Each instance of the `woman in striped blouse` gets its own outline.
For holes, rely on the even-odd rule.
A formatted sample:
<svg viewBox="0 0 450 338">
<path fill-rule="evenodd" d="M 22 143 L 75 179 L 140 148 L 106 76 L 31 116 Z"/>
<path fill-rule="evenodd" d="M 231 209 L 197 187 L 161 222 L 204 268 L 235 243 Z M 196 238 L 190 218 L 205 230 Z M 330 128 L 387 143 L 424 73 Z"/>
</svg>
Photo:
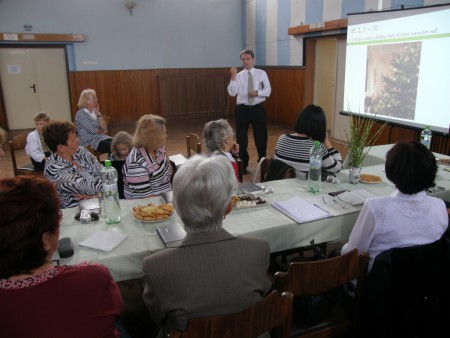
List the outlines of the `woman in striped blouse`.
<svg viewBox="0 0 450 338">
<path fill-rule="evenodd" d="M 165 119 L 160 116 L 151 114 L 142 116 L 138 122 L 133 138 L 133 148 L 127 158 L 123 167 L 124 195 L 126 199 L 133 199 L 159 195 L 172 189 L 171 182 L 173 171 L 169 158 L 166 152 L 165 145 L 167 137 L 165 123 Z"/>
<path fill-rule="evenodd" d="M 108 132 L 108 126 L 106 120 L 100 111 L 99 104 L 96 93 L 93 89 L 84 89 L 81 94 L 78 102 L 78 106 L 80 109 L 76 114 L 75 121 L 81 145 L 85 147 L 88 145 L 102 153 L 111 153 L 111 144 L 112 140 L 110 136 L 106 135 Z"/>
<path fill-rule="evenodd" d="M 296 170 L 296 177 L 302 179 L 307 179 L 307 174 L 309 170 L 309 164 L 310 150 L 316 140 L 321 142 L 322 155 L 322 168 L 329 172 L 334 173 L 339 172 L 342 168 L 342 159 L 341 155 L 332 145 L 328 138 L 326 130 L 326 117 L 322 108 L 315 105 L 308 105 L 298 116 L 295 126 L 295 133 L 282 135 L 279 139 L 276 146 L 275 151 L 276 158 L 284 162 L 292 167 Z"/>
<path fill-rule="evenodd" d="M 53 154 L 46 160 L 45 166 L 44 175 L 54 182 L 61 200 L 61 208 L 66 208 L 78 206 L 79 200 L 92 198 L 98 196 L 102 189 L 101 171 L 103 167 L 92 154 L 83 147 L 80 148 L 75 126 L 72 122 L 66 121 L 51 121 L 43 128 L 43 138 Z"/>
</svg>

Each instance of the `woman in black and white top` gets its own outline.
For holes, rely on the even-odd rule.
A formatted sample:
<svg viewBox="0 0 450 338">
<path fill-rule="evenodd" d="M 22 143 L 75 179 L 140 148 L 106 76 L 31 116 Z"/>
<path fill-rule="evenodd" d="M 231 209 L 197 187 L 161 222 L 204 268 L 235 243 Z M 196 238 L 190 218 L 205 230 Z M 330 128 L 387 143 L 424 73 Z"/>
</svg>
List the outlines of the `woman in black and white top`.
<svg viewBox="0 0 450 338">
<path fill-rule="evenodd" d="M 342 169 L 342 159 L 341 155 L 332 145 L 328 138 L 326 130 L 326 117 L 322 108 L 315 105 L 308 105 L 298 116 L 295 126 L 295 133 L 282 135 L 279 139 L 276 146 L 275 151 L 276 158 L 284 162 L 292 167 L 296 170 L 296 177 L 302 179 L 307 179 L 307 174 L 309 170 L 310 150 L 313 145 L 314 141 L 320 141 L 322 152 L 322 168 L 329 172 L 336 173 Z"/>
<path fill-rule="evenodd" d="M 94 149 L 103 153 L 110 153 L 112 140 L 110 136 L 106 135 L 108 131 L 108 125 L 103 115 L 101 114 L 96 93 L 93 89 L 84 89 L 81 94 L 78 102 L 78 106 L 80 109 L 76 114 L 75 121 L 80 141 L 80 145 L 85 147 L 90 144 Z"/>
<path fill-rule="evenodd" d="M 50 157 L 46 160 L 44 175 L 50 179 L 55 184 L 61 200 L 61 208 L 76 207 L 81 199 L 87 199 L 95 197 L 101 192 L 102 188 L 101 171 L 103 167 L 92 154 L 83 147 L 80 148 L 75 126 L 72 122 L 64 121 L 52 121 L 44 127 L 43 136 L 45 141 L 52 153 Z"/>
</svg>

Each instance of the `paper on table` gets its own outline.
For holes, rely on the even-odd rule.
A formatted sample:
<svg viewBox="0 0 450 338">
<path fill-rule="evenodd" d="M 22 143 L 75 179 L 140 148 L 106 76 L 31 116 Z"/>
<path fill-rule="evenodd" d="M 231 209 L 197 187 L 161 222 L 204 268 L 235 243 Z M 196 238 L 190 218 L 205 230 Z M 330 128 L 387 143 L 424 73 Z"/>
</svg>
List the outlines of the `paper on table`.
<svg viewBox="0 0 450 338">
<path fill-rule="evenodd" d="M 335 196 L 339 199 L 344 202 L 352 204 L 353 206 L 360 205 L 364 203 L 366 199 L 376 196 L 365 190 L 353 190 L 351 191 L 347 191 Z"/>
<path fill-rule="evenodd" d="M 128 237 L 126 234 L 114 232 L 102 231 L 98 231 L 84 241 L 79 243 L 80 247 L 81 246 L 87 247 L 103 251 L 110 251 L 112 250 Z"/>
<path fill-rule="evenodd" d="M 316 220 L 332 216 L 328 212 L 309 202 L 297 196 L 296 196 L 286 201 L 273 202 L 272 206 L 297 222 L 302 223 Z"/>
<path fill-rule="evenodd" d="M 170 160 L 174 162 L 176 166 L 177 167 L 183 164 L 186 160 L 186 158 L 181 154 L 177 154 L 169 156 Z"/>
</svg>

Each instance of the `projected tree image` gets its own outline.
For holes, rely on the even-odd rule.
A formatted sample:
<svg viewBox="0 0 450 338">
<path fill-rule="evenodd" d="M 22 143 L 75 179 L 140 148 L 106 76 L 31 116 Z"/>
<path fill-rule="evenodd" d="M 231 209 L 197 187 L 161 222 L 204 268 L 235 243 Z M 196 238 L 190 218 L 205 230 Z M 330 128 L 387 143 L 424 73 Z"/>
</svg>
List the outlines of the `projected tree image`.
<svg viewBox="0 0 450 338">
<path fill-rule="evenodd" d="M 415 112 L 421 50 L 421 42 L 414 42 L 412 43 L 406 43 L 384 46 L 377 46 L 374 48 L 384 48 L 389 49 L 391 53 L 384 53 L 383 57 L 385 62 L 390 59 L 389 64 L 382 67 L 380 86 L 378 86 L 378 95 L 372 96 L 371 110 L 377 114 L 413 120 L 415 116 Z M 383 64 L 378 60 L 371 60 L 376 64 Z"/>
</svg>

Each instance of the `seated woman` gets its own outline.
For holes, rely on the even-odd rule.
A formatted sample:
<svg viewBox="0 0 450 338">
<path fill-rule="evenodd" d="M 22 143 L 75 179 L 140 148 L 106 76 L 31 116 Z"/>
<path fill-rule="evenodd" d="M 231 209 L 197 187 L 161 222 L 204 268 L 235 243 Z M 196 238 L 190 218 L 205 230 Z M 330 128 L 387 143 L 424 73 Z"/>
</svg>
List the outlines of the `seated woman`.
<svg viewBox="0 0 450 338">
<path fill-rule="evenodd" d="M 125 162 L 123 167 L 124 195 L 126 199 L 133 199 L 159 195 L 164 192 L 172 190 L 171 181 L 173 170 L 165 148 L 165 144 L 167 137 L 165 123 L 165 119 L 160 116 L 151 114 L 142 116 L 139 120 L 133 138 L 133 147 Z"/>
<path fill-rule="evenodd" d="M 239 173 L 238 166 L 233 156 L 239 155 L 239 145 L 235 141 L 235 134 L 232 128 L 228 122 L 223 119 L 219 119 L 219 120 L 206 123 L 204 127 L 203 134 L 203 141 L 207 148 L 208 152 L 208 156 L 218 156 L 216 155 L 226 156 L 230 161 L 234 169 L 237 180 L 240 181 L 239 177 Z"/>
<path fill-rule="evenodd" d="M 443 200 L 428 196 L 424 190 L 433 186 L 437 171 L 437 166 L 434 154 L 420 143 L 415 141 L 397 143 L 387 154 L 385 168 L 387 178 L 395 184 L 396 191 L 389 196 L 374 198 L 366 200 L 353 229 L 350 235 L 348 243 L 343 246 L 342 255 L 356 248 L 361 252 L 367 252 L 369 256 L 369 272 L 377 255 L 388 249 L 426 244 L 439 240 L 448 227 L 448 220 L 447 211 Z"/>
<path fill-rule="evenodd" d="M 57 250 L 61 217 L 59 198 L 53 184 L 46 179 L 33 176 L 32 178 L 18 177 L 0 180 L 0 281 L 0 300 L 1 336 L 21 338 L 38 337 L 120 337 L 121 333 L 115 327 L 115 323 L 123 311 L 123 303 L 119 289 L 106 268 L 93 262 L 64 266 L 55 265 L 52 261 L 52 255 Z"/>
<path fill-rule="evenodd" d="M 43 139 L 42 132 L 44 127 L 50 120 L 49 115 L 45 112 L 39 112 L 34 116 L 34 121 L 36 128 L 33 132 L 29 133 L 27 137 L 27 143 L 25 149 L 26 153 L 31 159 L 33 165 L 35 169 L 43 171 L 45 166 L 45 162 L 47 158 L 51 155 L 50 150 Z"/>
<path fill-rule="evenodd" d="M 173 329 L 184 330 L 190 318 L 226 314 L 242 310 L 261 300 L 272 287 L 267 275 L 269 265 L 270 249 L 266 242 L 258 239 L 233 236 L 222 228 L 223 219 L 232 209 L 232 194 L 237 184 L 235 175 L 228 159 L 224 156 L 205 158 L 197 155 L 188 159 L 178 170 L 173 180 L 173 203 L 183 223 L 187 234 L 180 246 L 176 248 L 168 248 L 144 258 L 143 269 L 145 276 L 144 301 L 154 322 L 162 326 L 158 337 L 166 337 Z"/>
<path fill-rule="evenodd" d="M 61 208 L 65 208 L 77 206 L 80 199 L 92 198 L 97 196 L 102 191 L 102 182 L 100 174 L 103 167 L 91 153 L 84 148 L 79 146 L 79 141 L 76 128 L 72 122 L 64 121 L 52 121 L 43 129 L 43 136 L 46 143 L 52 152 L 51 156 L 47 159 L 44 173 L 51 181 L 55 183 L 59 195 L 61 199 Z"/>
<path fill-rule="evenodd" d="M 284 162 L 292 167 L 296 170 L 296 177 L 302 179 L 307 179 L 307 175 L 309 170 L 310 150 L 312 148 L 314 141 L 320 141 L 322 150 L 322 168 L 328 172 L 333 173 L 339 172 L 342 168 L 342 159 L 341 155 L 332 145 L 328 138 L 326 130 L 326 117 L 324 112 L 321 107 L 314 105 L 308 105 L 298 116 L 295 126 L 295 133 L 280 136 L 275 149 L 276 158 Z"/>
<path fill-rule="evenodd" d="M 96 93 L 93 89 L 84 89 L 80 95 L 78 106 L 80 109 L 76 114 L 75 121 L 81 145 L 85 147 L 90 144 L 94 149 L 102 153 L 110 153 L 112 140 L 110 136 L 106 135 L 108 131 L 108 125 L 103 115 L 101 114 Z"/>
<path fill-rule="evenodd" d="M 123 131 L 119 131 L 112 139 L 111 152 L 109 158 L 112 161 L 125 161 L 133 146 L 132 143 L 132 136 L 127 132 Z"/>
</svg>

